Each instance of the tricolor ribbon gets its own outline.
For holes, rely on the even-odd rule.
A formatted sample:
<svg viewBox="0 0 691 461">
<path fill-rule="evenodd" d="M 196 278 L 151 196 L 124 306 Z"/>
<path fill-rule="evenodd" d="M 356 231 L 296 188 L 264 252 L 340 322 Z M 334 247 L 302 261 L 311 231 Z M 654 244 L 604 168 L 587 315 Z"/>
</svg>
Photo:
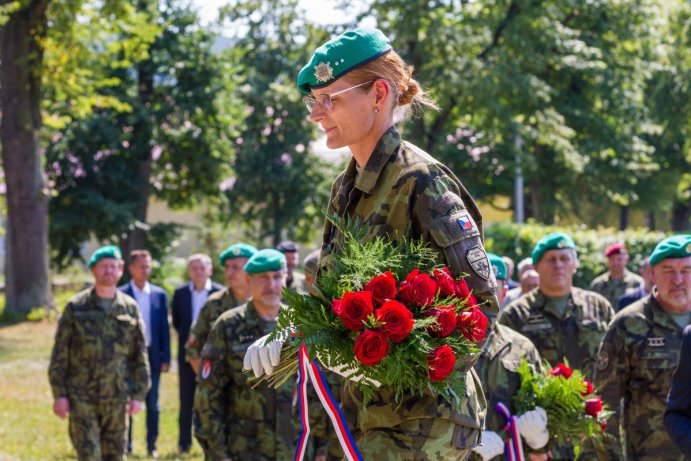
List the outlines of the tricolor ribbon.
<svg viewBox="0 0 691 461">
<path fill-rule="evenodd" d="M 348 461 L 364 461 L 357 447 L 338 404 L 335 400 L 326 379 L 318 365 L 315 361 L 310 362 L 305 344 L 300 346 L 298 357 L 298 400 L 300 420 L 302 427 L 295 454 L 295 461 L 302 461 L 305 453 L 310 432 L 308 413 L 307 383 L 310 378 L 323 406 L 330 418 L 344 453 Z"/>
<path fill-rule="evenodd" d="M 524 461 L 524 456 L 521 438 L 518 430 L 518 426 L 516 416 L 512 416 L 508 408 L 501 402 L 494 408 L 508 420 L 505 429 L 509 434 L 509 438 L 505 444 L 505 453 L 508 461 Z"/>
</svg>

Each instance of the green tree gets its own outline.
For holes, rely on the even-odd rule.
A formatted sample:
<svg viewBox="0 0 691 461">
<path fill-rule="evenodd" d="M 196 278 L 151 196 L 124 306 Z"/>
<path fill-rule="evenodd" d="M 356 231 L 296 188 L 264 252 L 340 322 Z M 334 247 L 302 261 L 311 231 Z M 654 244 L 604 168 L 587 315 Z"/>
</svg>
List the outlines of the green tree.
<svg viewBox="0 0 691 461">
<path fill-rule="evenodd" d="M 137 4 L 137 10 L 159 27 L 156 35 L 139 60 L 112 66 L 113 62 L 122 63 L 124 50 L 115 47 L 113 56 L 106 49 L 101 57 L 102 73 L 109 76 L 113 84 L 98 91 L 100 96 L 118 101 L 122 107 L 95 108 L 85 116 L 67 110 L 62 115 L 70 121 L 52 137 L 47 149 L 48 170 L 57 194 L 51 205 L 51 238 L 57 263 L 64 264 L 79 256 L 80 245 L 92 235 L 98 239 L 118 241 L 124 252 L 137 248 L 150 247 L 155 251 L 177 235 L 169 225 L 150 226 L 145 219 L 150 198 L 155 197 L 175 208 L 195 206 L 207 198 L 220 195 L 219 182 L 226 174 L 232 150 L 225 133 L 229 115 L 218 106 L 217 95 L 226 89 L 222 76 L 228 69 L 212 51 L 214 36 L 199 26 L 197 14 L 187 6 L 174 1 L 152 2 Z"/>
<path fill-rule="evenodd" d="M 649 108 L 652 122 L 646 129 L 646 138 L 655 149 L 655 157 L 660 170 L 639 183 L 637 188 L 640 198 L 637 206 L 645 210 L 665 210 L 671 212 L 671 228 L 676 231 L 688 231 L 691 227 L 691 103 L 691 44 L 691 3 L 683 1 L 676 1 L 668 3 L 667 21 L 660 24 L 663 36 L 659 65 L 648 82 L 646 94 L 646 103 Z"/>
<path fill-rule="evenodd" d="M 235 129 L 238 133 L 235 143 L 236 156 L 233 164 L 234 176 L 227 181 L 225 187 L 230 217 L 244 223 L 248 231 L 257 242 L 269 237 L 274 245 L 282 239 L 284 231 L 291 238 L 304 241 L 314 235 L 323 220 L 321 210 L 326 208 L 329 191 L 327 182 L 334 177 L 327 165 L 310 151 L 309 145 L 315 132 L 295 83 L 297 74 L 310 55 L 314 44 L 325 38 L 325 33 L 310 28 L 301 16 L 295 0 L 269 0 L 258 3 L 253 1 L 239 1 L 225 8 L 223 17 L 232 24 L 231 30 L 243 30 L 226 57 L 232 63 L 238 87 L 235 97 L 245 108 L 245 114 Z"/>
<path fill-rule="evenodd" d="M 413 64 L 420 81 L 432 90 L 442 109 L 415 120 L 408 138 L 451 165 L 477 196 L 511 195 L 516 155 L 515 142 L 518 135 L 523 141 L 522 166 L 525 174 L 528 215 L 549 223 L 561 216 L 579 216 L 595 225 L 593 217 L 583 216 L 581 204 L 585 202 L 627 205 L 636 199 L 633 185 L 655 167 L 649 146 L 641 137 L 637 127 L 646 122 L 642 99 L 645 77 L 652 67 L 650 50 L 657 42 L 647 22 L 661 4 L 655 0 L 611 2 L 500 0 L 477 2 L 376 0 L 368 13 L 375 16 L 380 27 L 388 33 L 405 59 Z"/>
</svg>

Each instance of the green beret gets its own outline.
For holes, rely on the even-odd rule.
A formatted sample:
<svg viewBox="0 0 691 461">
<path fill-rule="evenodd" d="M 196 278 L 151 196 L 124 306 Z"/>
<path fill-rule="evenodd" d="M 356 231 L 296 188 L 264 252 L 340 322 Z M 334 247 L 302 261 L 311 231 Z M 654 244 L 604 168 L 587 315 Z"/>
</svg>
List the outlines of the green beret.
<svg viewBox="0 0 691 461">
<path fill-rule="evenodd" d="M 368 29 L 357 28 L 348 31 L 317 48 L 307 65 L 302 68 L 297 77 L 297 85 L 301 93 L 305 95 L 309 94 L 311 88 L 319 88 L 330 84 L 348 72 L 381 56 L 392 49 L 388 38 L 379 29 Z"/>
<path fill-rule="evenodd" d="M 249 274 L 254 274 L 272 271 L 279 271 L 287 268 L 287 263 L 285 255 L 279 251 L 274 249 L 265 249 L 257 251 L 252 257 L 251 255 L 244 268 L 245 272 Z"/>
<path fill-rule="evenodd" d="M 501 280 L 506 280 L 508 271 L 505 261 L 499 256 L 493 253 L 487 253 L 488 258 L 494 272 L 496 279 Z"/>
<path fill-rule="evenodd" d="M 650 265 L 653 266 L 665 259 L 672 258 L 683 258 L 691 256 L 691 234 L 679 234 L 665 239 L 658 243 L 652 253 L 649 260 Z"/>
<path fill-rule="evenodd" d="M 98 248 L 92 255 L 88 263 L 88 267 L 90 268 L 102 259 L 107 258 L 118 259 L 122 260 L 122 255 L 120 250 L 117 246 L 109 245 Z"/>
<path fill-rule="evenodd" d="M 250 258 L 257 252 L 257 248 L 251 245 L 243 243 L 237 243 L 230 246 L 219 255 L 219 261 L 221 266 L 224 266 L 227 259 L 242 258 Z"/>
<path fill-rule="evenodd" d="M 576 249 L 575 243 L 571 237 L 564 233 L 559 232 L 555 233 L 552 233 L 540 239 L 534 248 L 531 254 L 533 264 L 537 264 L 545 252 L 549 250 L 557 250 L 570 248 L 571 249 Z"/>
</svg>

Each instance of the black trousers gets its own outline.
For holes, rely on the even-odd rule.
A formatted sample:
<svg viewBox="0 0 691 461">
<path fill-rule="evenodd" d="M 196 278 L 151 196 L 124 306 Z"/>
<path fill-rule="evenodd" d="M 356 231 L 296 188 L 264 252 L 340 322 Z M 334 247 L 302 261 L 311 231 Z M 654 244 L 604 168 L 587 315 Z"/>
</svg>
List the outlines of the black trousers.
<svg viewBox="0 0 691 461">
<path fill-rule="evenodd" d="M 179 396 L 180 402 L 179 425 L 179 432 L 178 445 L 180 449 L 185 450 L 189 449 L 192 444 L 192 420 L 194 396 L 196 385 L 196 376 L 192 368 L 188 362 L 179 360 Z"/>
</svg>

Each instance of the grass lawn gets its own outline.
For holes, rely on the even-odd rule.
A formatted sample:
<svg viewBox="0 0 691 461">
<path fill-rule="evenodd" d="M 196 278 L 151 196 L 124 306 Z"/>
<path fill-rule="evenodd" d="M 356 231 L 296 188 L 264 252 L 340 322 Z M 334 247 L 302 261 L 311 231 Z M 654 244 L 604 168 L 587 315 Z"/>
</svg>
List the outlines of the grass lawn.
<svg viewBox="0 0 691 461">
<path fill-rule="evenodd" d="M 25 322 L 8 326 L 0 325 L 0 461 L 61 460 L 76 459 L 67 432 L 67 421 L 60 420 L 52 414 L 52 397 L 48 383 L 47 372 L 57 322 L 44 320 L 40 322 Z M 177 455 L 178 375 L 175 371 L 161 375 L 160 399 L 161 415 L 158 445 L 160 459 L 173 459 L 202 460 L 203 456 L 200 447 L 195 444 L 191 454 L 182 458 Z M 134 418 L 134 453 L 128 459 L 146 459 L 145 424 L 145 415 L 143 411 Z M 172 344 L 172 351 L 177 351 L 177 344 Z M 171 338 L 175 342 L 176 336 L 173 331 Z"/>
</svg>

